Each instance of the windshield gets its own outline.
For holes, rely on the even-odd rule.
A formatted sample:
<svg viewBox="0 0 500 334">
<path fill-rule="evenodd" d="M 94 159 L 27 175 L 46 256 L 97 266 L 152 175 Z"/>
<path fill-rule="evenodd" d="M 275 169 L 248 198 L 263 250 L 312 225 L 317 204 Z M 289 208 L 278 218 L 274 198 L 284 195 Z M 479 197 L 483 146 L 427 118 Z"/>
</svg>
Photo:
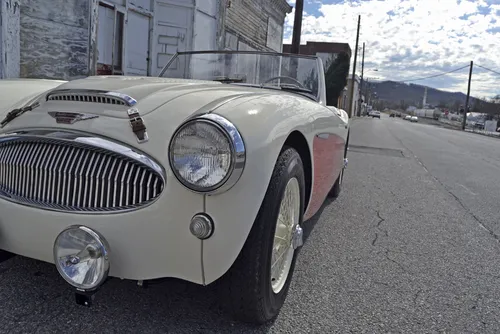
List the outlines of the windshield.
<svg viewBox="0 0 500 334">
<path fill-rule="evenodd" d="M 300 56 L 272 53 L 229 51 L 208 52 L 184 52 L 176 54 L 165 67 L 159 76 L 164 77 L 216 81 L 225 83 L 236 84 L 255 85 L 264 88 L 275 88 L 309 95 L 316 100 L 319 100 L 319 62 L 316 57 Z"/>
</svg>

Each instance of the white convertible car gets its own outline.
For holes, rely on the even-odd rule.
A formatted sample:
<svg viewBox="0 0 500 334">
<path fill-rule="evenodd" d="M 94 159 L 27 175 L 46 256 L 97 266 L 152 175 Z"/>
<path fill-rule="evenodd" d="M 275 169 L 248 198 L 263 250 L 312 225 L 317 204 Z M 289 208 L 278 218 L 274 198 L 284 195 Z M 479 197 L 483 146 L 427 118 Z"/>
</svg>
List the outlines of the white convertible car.
<svg viewBox="0 0 500 334">
<path fill-rule="evenodd" d="M 303 243 L 303 224 L 317 212 L 328 195 L 336 197 L 340 191 L 346 160 L 349 127 L 347 113 L 327 105 L 322 61 L 315 57 L 253 52 L 209 51 L 177 53 L 157 77 L 98 76 L 67 82 L 41 80 L 0 80 L 0 250 L 55 264 L 61 276 L 74 288 L 78 304 L 90 305 L 95 292 L 111 277 L 138 281 L 139 285 L 156 278 L 173 277 L 203 285 L 218 281 L 223 285 L 223 303 L 242 321 L 263 323 L 277 316 L 287 294 L 299 248 Z"/>
</svg>

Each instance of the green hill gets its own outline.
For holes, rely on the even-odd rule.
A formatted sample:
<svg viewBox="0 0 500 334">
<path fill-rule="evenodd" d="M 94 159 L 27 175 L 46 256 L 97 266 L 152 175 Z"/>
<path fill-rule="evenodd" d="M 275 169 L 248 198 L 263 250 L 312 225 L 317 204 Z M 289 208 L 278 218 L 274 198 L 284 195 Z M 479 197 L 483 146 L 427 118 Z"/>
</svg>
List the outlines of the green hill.
<svg viewBox="0 0 500 334">
<path fill-rule="evenodd" d="M 372 92 L 376 92 L 378 97 L 378 108 L 382 109 L 386 107 L 391 108 L 405 109 L 409 106 L 422 107 L 424 92 L 426 86 L 415 84 L 407 84 L 399 82 L 389 81 L 381 82 L 368 82 L 367 86 Z M 459 92 L 449 92 L 427 87 L 427 104 L 437 107 L 447 108 L 453 110 L 458 110 L 461 106 L 465 105 L 466 98 L 466 94 Z M 478 112 L 495 113 L 500 113 L 500 105 L 486 102 L 476 97 L 471 97 L 469 103 L 473 109 Z"/>
</svg>

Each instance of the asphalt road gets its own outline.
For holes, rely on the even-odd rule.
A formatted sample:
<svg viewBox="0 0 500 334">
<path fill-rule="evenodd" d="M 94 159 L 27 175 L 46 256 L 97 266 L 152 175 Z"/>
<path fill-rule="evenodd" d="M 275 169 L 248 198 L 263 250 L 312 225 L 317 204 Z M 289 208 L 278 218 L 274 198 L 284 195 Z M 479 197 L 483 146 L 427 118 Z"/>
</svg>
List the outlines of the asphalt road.
<svg viewBox="0 0 500 334">
<path fill-rule="evenodd" d="M 140 289 L 132 282 L 111 280 L 97 296 L 94 307 L 89 309 L 76 306 L 70 290 L 51 265 L 19 257 L 12 258 L 0 264 L 0 332 L 30 332 L 211 333 L 261 333 L 406 332 L 413 333 L 446 332 L 500 332 L 500 249 L 499 245 L 500 159 L 500 143 L 498 139 L 394 119 L 383 115 L 381 119 L 356 119 L 352 126 L 349 164 L 342 194 L 336 201 L 326 203 L 321 212 L 305 225 L 308 240 L 301 251 L 287 301 L 278 319 L 268 327 L 254 328 L 231 321 L 219 310 L 216 287 L 205 288 L 170 279 L 147 289 Z"/>
</svg>

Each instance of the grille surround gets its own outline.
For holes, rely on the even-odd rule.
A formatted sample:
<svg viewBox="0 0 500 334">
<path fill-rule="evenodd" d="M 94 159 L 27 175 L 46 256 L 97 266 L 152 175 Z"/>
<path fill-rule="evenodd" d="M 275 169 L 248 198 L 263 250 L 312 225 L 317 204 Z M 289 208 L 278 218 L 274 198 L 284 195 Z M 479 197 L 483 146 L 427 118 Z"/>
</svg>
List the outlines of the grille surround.
<svg viewBox="0 0 500 334">
<path fill-rule="evenodd" d="M 54 211 L 85 214 L 107 214 L 133 211 L 149 206 L 159 199 L 166 185 L 165 171 L 156 161 L 134 148 L 106 139 L 72 131 L 38 130 L 30 130 L 0 135 L 0 198 L 23 205 Z"/>
</svg>

